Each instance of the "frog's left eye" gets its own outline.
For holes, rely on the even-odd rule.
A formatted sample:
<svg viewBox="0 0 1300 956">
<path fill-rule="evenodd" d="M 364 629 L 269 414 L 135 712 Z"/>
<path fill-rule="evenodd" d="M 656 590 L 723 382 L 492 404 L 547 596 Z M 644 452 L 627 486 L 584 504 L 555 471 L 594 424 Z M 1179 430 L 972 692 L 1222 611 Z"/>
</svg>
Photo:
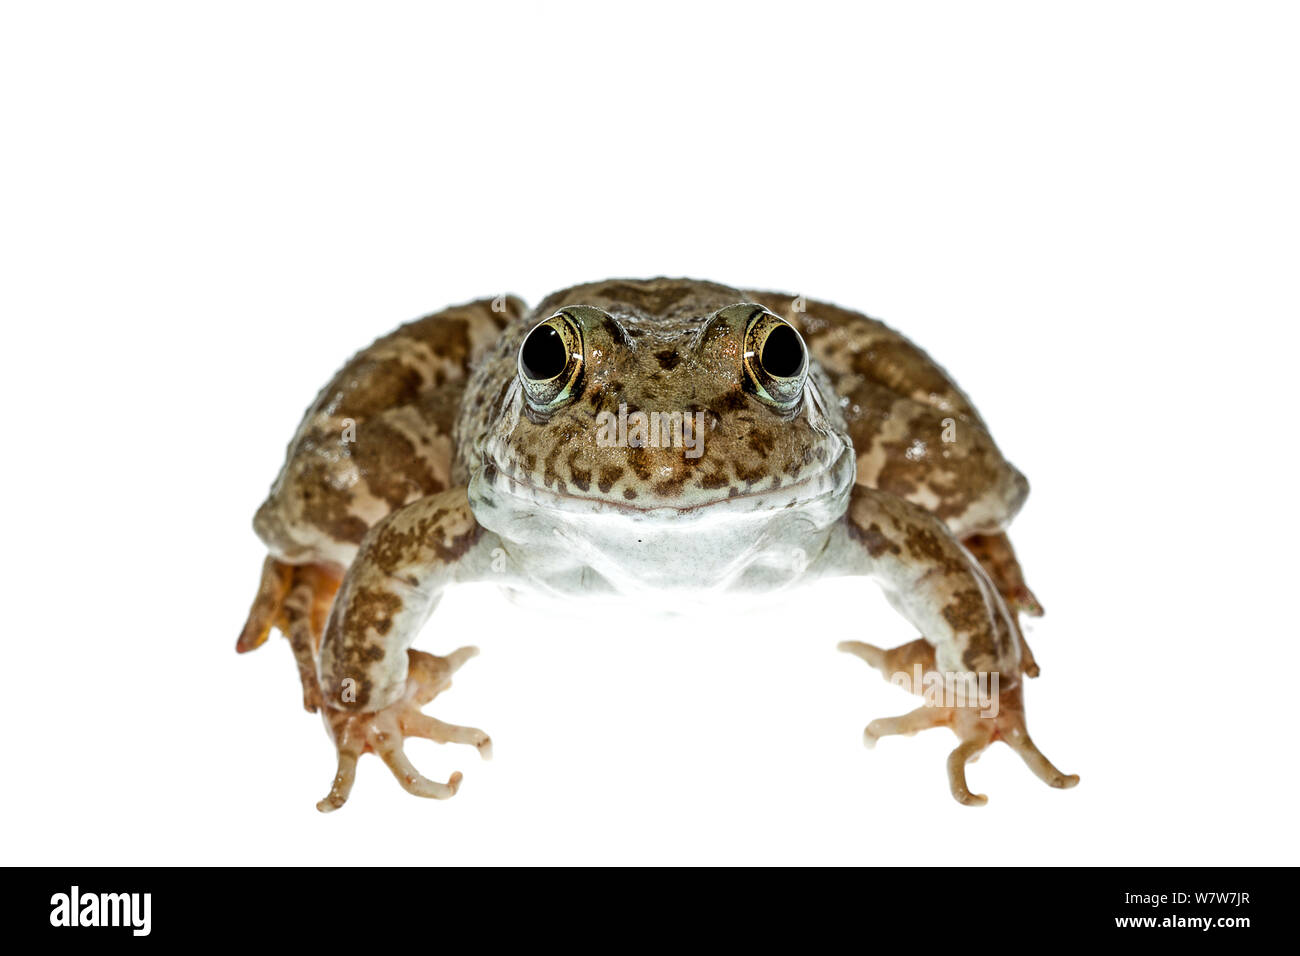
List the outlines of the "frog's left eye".
<svg viewBox="0 0 1300 956">
<path fill-rule="evenodd" d="M 533 328 L 525 339 L 520 349 L 517 362 L 520 378 L 530 404 L 542 411 L 556 408 L 575 397 L 583 369 L 583 344 L 580 326 L 567 312 L 561 311 Z"/>
<path fill-rule="evenodd" d="M 802 394 L 808 368 L 807 348 L 797 330 L 780 317 L 764 309 L 756 309 L 749 319 L 746 330 L 744 355 L 747 383 L 759 398 L 777 407 L 791 408 Z"/>
</svg>

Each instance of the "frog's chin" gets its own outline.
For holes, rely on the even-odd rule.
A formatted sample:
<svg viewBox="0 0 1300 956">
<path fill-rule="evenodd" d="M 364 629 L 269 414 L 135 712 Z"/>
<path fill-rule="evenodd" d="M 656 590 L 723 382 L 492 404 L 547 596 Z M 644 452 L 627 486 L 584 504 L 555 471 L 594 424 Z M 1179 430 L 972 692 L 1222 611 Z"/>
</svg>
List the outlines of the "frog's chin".
<svg viewBox="0 0 1300 956">
<path fill-rule="evenodd" d="M 847 445 L 828 466 L 796 482 L 774 486 L 765 480 L 746 492 L 733 489 L 721 495 L 708 491 L 686 492 L 672 499 L 640 497 L 629 499 L 622 494 L 606 496 L 545 488 L 513 475 L 503 466 L 490 462 L 474 474 L 470 484 L 470 502 L 496 510 L 539 511 L 559 513 L 569 516 L 595 516 L 616 515 L 635 520 L 664 520 L 683 521 L 732 515 L 752 516 L 767 513 L 843 508 L 855 478 L 855 456 Z"/>
<path fill-rule="evenodd" d="M 678 592 L 766 591 L 784 586 L 805 575 L 810 555 L 822 553 L 825 535 L 843 518 L 855 474 L 853 454 L 848 451 L 823 470 L 788 486 L 710 499 L 678 500 L 669 504 L 621 501 L 559 492 L 518 481 L 494 467 L 484 467 L 470 480 L 469 500 L 477 521 L 487 530 L 520 547 L 510 549 L 534 587 L 559 596 L 586 594 L 603 589 L 618 595 L 667 590 Z"/>
</svg>

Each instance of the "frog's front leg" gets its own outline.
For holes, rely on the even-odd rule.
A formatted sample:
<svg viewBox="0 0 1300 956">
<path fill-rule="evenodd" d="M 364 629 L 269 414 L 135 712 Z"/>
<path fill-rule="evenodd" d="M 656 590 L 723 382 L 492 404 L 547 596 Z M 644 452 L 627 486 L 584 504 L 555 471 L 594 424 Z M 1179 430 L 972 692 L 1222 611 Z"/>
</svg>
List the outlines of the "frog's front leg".
<svg viewBox="0 0 1300 956">
<path fill-rule="evenodd" d="M 444 658 L 408 649 L 450 582 L 480 577 L 487 567 L 497 539 L 479 526 L 470 510 L 464 487 L 418 500 L 390 514 L 368 533 L 341 586 L 327 624 L 320 653 L 319 672 L 324 723 L 338 750 L 338 770 L 329 794 L 317 806 L 323 813 L 339 808 L 348 799 L 358 759 L 365 752 L 376 752 L 409 793 L 438 799 L 454 796 L 462 775 L 457 771 L 445 784 L 430 780 L 417 771 L 403 752 L 403 739 L 410 736 L 475 745 L 484 758 L 490 756 L 490 738 L 479 729 L 451 726 L 422 713 L 421 707 L 450 686 L 451 675 L 478 650 L 465 646 Z"/>
<path fill-rule="evenodd" d="M 1056 788 L 1075 786 L 1079 777 L 1061 773 L 1040 753 L 1026 732 L 1022 690 L 1022 655 L 1018 629 L 1002 597 L 977 560 L 955 539 L 942 522 L 915 504 L 863 486 L 856 486 L 834 547 L 828 549 L 828 559 L 842 570 L 867 574 L 881 583 L 891 604 L 922 632 L 923 638 L 890 651 L 857 641 L 842 642 L 840 649 L 865 659 L 889 680 L 925 697 L 926 705 L 902 717 L 875 720 L 866 728 L 865 739 L 869 746 L 882 736 L 912 733 L 935 726 L 949 726 L 961 741 L 948 760 L 950 790 L 959 803 L 981 805 L 986 798 L 967 789 L 964 766 L 992 743 L 1001 739 L 1014 749 L 1039 777 Z"/>
</svg>

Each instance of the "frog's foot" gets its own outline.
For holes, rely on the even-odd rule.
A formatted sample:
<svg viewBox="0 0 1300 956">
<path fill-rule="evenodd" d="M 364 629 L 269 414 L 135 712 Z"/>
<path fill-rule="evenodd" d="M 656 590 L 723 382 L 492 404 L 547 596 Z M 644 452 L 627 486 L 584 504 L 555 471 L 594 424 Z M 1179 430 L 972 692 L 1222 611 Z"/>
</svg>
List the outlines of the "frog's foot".
<svg viewBox="0 0 1300 956">
<path fill-rule="evenodd" d="M 1022 612 L 1034 617 L 1042 617 L 1044 610 L 1041 604 L 1025 582 L 1022 570 L 1008 537 L 1004 532 L 991 535 L 971 535 L 962 541 L 963 546 L 976 557 L 1013 612 Z"/>
<path fill-rule="evenodd" d="M 288 638 L 299 672 L 305 710 L 316 712 L 321 701 L 316 669 L 316 657 L 330 608 L 341 581 L 341 574 L 337 568 L 322 564 L 291 565 L 268 556 L 264 564 L 261 581 L 247 620 L 235 648 L 241 654 L 256 649 L 264 643 L 273 627 L 278 628 Z"/>
<path fill-rule="evenodd" d="M 1038 749 L 1026 731 L 1021 684 L 1017 681 L 1013 687 L 1000 693 L 996 709 L 977 706 L 923 706 L 904 715 L 873 720 L 864 730 L 864 743 L 872 748 L 881 737 L 896 735 L 908 736 L 933 727 L 948 726 L 961 741 L 948 757 L 947 768 L 951 793 L 958 802 L 970 806 L 985 805 L 988 797 L 969 791 L 965 774 L 966 764 L 974 760 L 992 743 L 1001 740 L 1013 749 L 1039 778 L 1053 788 L 1068 789 L 1078 784 L 1079 776 L 1063 774 Z M 926 663 L 926 654 L 919 641 L 887 651 L 861 642 L 842 642 L 839 649 L 864 659 L 894 683 L 899 683 L 900 664 Z M 928 659 L 932 669 L 933 653 L 931 648 Z"/>
<path fill-rule="evenodd" d="M 455 742 L 475 746 L 484 760 L 492 757 L 490 736 L 478 729 L 447 724 L 421 712 L 421 707 L 451 686 L 450 676 L 479 651 L 473 647 L 463 647 L 444 658 L 413 650 L 408 651 L 409 668 L 405 693 L 396 703 L 376 712 L 349 712 L 326 706 L 322 708 L 325 725 L 338 750 L 338 769 L 329 794 L 316 805 L 321 812 L 331 812 L 345 804 L 354 783 L 357 761 L 366 752 L 377 753 L 407 792 L 423 797 L 445 799 L 455 795 L 462 779 L 460 771 L 453 773 L 445 784 L 431 780 L 418 772 L 404 753 L 403 742 L 406 737 L 422 737 L 441 743 Z"/>
</svg>

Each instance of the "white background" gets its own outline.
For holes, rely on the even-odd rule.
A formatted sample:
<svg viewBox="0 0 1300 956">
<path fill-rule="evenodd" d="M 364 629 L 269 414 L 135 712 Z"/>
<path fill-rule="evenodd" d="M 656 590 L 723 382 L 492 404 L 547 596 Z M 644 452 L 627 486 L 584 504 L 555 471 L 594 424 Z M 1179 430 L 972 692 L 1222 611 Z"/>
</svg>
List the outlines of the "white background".
<svg viewBox="0 0 1300 956">
<path fill-rule="evenodd" d="M 13 863 L 900 863 L 904 864 L 1296 863 L 1296 517 L 1297 15 L 1283 4 L 703 4 L 490 5 L 8 4 L 0 21 L 3 463 L 4 772 L 0 781 L 0 855 Z M 637 606 L 584 619 L 563 609 L 539 616 L 474 588 L 449 596 L 417 643 L 437 653 L 471 642 L 483 649 L 432 712 L 491 732 L 497 759 L 417 741 L 409 752 L 430 777 L 465 770 L 461 794 L 445 804 L 408 797 L 375 758 L 364 759 L 351 803 L 330 817 L 314 811 L 333 774 L 333 753 L 317 717 L 304 714 L 286 641 L 240 658 L 233 650 L 265 553 L 249 527 L 303 408 L 346 356 L 400 322 L 465 299 L 512 290 L 531 301 L 578 280 L 677 273 L 829 299 L 883 318 L 932 352 L 968 390 L 1034 491 L 1012 534 L 1047 615 L 1030 634 L 1044 673 L 1026 691 L 1030 726 L 1044 752 L 1083 783 L 1068 793 L 1046 789 L 1001 745 L 969 770 L 988 807 L 963 809 L 948 797 L 943 761 L 956 740 L 942 729 L 862 749 L 862 725 L 916 705 L 834 644 L 849 637 L 893 647 L 916 636 L 865 581 L 815 586 L 763 615 L 722 613 L 680 626 Z"/>
</svg>

